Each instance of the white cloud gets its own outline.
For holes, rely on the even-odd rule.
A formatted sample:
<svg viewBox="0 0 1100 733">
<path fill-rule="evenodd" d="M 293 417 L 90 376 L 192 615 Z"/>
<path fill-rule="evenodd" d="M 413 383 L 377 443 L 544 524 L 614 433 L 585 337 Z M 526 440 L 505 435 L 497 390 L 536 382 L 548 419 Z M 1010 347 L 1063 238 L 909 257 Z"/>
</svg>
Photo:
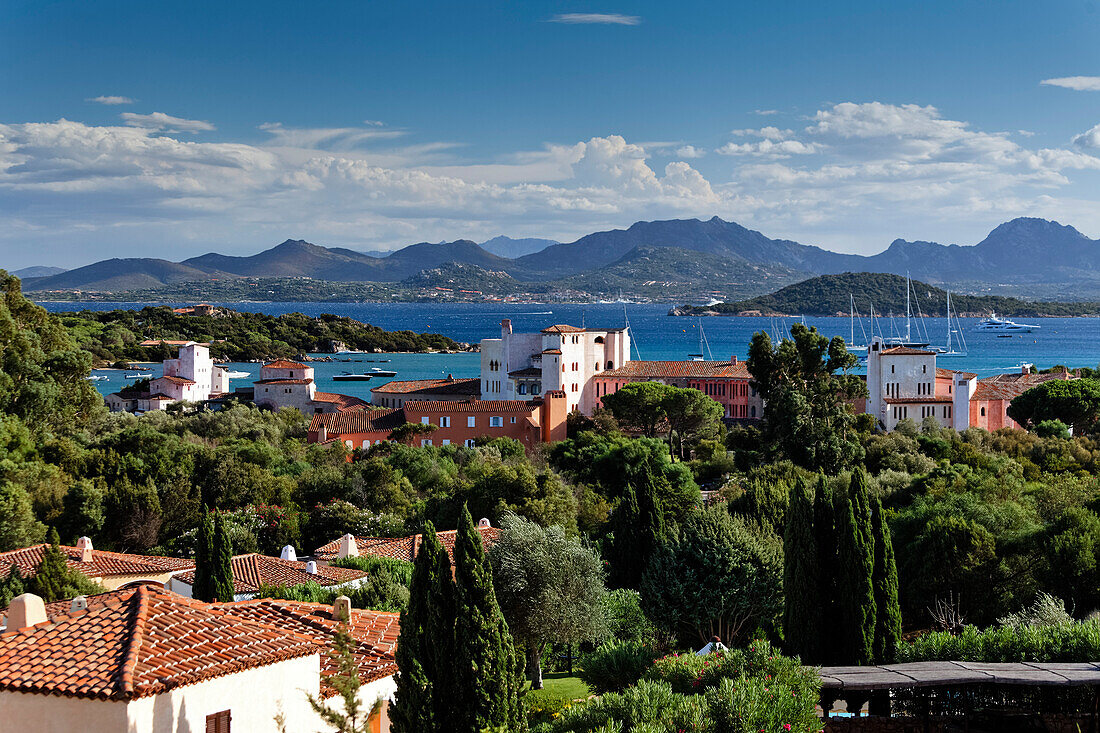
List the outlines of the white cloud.
<svg viewBox="0 0 1100 733">
<path fill-rule="evenodd" d="M 1089 130 L 1074 137 L 1072 141 L 1077 147 L 1088 150 L 1100 151 L 1100 123 Z"/>
<path fill-rule="evenodd" d="M 98 97 L 88 98 L 85 101 L 97 103 L 105 105 L 126 105 L 135 103 L 133 99 L 125 96 L 96 96 Z"/>
<path fill-rule="evenodd" d="M 174 133 L 181 132 L 193 133 L 216 130 L 215 126 L 210 122 L 199 120 L 192 120 L 176 117 L 159 112 L 148 114 L 127 113 L 120 114 L 121 119 L 129 126 L 153 131 Z"/>
<path fill-rule="evenodd" d="M 730 142 L 716 149 L 716 154 L 732 156 L 744 155 L 763 156 L 778 158 L 783 158 L 795 155 L 807 155 L 819 152 L 820 147 L 812 143 L 805 143 L 796 140 L 776 141 L 765 139 L 763 141 L 740 144 Z"/>
<path fill-rule="evenodd" d="M 633 26 L 639 25 L 642 21 L 641 17 L 614 13 L 567 13 L 554 15 L 549 22 L 568 24 L 599 24 Z"/>
<path fill-rule="evenodd" d="M 777 141 L 789 139 L 794 134 L 793 130 L 788 129 L 784 130 L 773 126 L 767 126 L 759 129 L 754 129 L 748 128 L 731 130 L 730 134 L 743 137 L 747 136 L 752 137 L 760 137 L 772 141 Z"/>
<path fill-rule="evenodd" d="M 385 125 L 384 121 L 375 120 L 371 120 L 363 120 L 363 124 L 374 127 L 381 127 Z"/>
<path fill-rule="evenodd" d="M 771 109 L 757 109 L 752 112 L 757 115 L 766 116 L 776 115 L 779 114 L 779 110 Z"/>
<path fill-rule="evenodd" d="M 676 155 L 681 158 L 692 159 L 696 159 L 704 157 L 706 153 L 705 149 L 698 148 L 692 145 L 684 145 L 676 150 Z"/>
<path fill-rule="evenodd" d="M 371 129 L 361 128 L 288 128 L 277 122 L 260 124 L 259 128 L 271 135 L 271 144 L 279 146 L 312 149 L 350 150 L 368 141 L 398 138 L 406 133 L 399 130 L 381 130 L 376 127 Z"/>
<path fill-rule="evenodd" d="M 1055 86 L 1080 91 L 1100 91 L 1100 76 L 1073 76 L 1047 79 L 1040 81 L 1041 85 Z"/>
</svg>

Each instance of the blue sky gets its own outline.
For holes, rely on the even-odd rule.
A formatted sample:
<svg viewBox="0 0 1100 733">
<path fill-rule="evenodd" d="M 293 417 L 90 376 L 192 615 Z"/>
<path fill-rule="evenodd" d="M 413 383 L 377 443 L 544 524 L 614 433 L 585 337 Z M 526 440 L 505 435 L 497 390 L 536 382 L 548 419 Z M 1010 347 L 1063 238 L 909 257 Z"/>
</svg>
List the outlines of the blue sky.
<svg viewBox="0 0 1100 733">
<path fill-rule="evenodd" d="M 1100 237 L 1100 1 L 1048 2 L 523 3 L 333 2 L 201 3 L 7 1 L 0 45 L 0 266 L 76 265 L 110 256 L 156 256 L 178 259 L 212 250 L 246 255 L 290 237 L 365 250 L 460 238 L 483 240 L 498 234 L 568 239 L 642 219 L 718 215 L 778 236 L 854 253 L 880 251 L 895 237 L 973 244 L 999 222 L 1020 215 L 1047 216 Z"/>
</svg>

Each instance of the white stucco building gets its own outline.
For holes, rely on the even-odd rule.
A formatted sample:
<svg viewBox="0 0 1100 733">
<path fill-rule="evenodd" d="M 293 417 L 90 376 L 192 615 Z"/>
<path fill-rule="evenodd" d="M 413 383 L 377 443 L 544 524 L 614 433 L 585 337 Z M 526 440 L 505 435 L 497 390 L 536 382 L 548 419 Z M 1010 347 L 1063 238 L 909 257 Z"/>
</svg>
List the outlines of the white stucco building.
<svg viewBox="0 0 1100 733">
<path fill-rule="evenodd" d="M 200 402 L 225 394 L 229 389 L 228 370 L 211 360 L 208 345 L 191 342 L 187 342 L 179 346 L 178 358 L 163 360 L 163 376 L 150 381 L 147 389 L 141 390 L 129 388 L 107 396 L 105 400 L 111 411 L 141 412 L 166 409 L 172 403 L 181 401 Z"/>
<path fill-rule="evenodd" d="M 868 349 L 867 374 L 868 397 L 865 411 L 874 416 L 887 431 L 892 431 L 900 420 L 910 419 L 919 425 L 926 417 L 933 417 L 941 426 L 962 430 L 970 426 L 970 401 L 977 384 L 976 374 L 937 368 L 936 352 L 903 346 L 887 346 L 880 337 L 875 337 Z"/>
<path fill-rule="evenodd" d="M 630 329 L 593 329 L 562 325 L 551 326 L 538 333 L 513 333 L 510 319 L 501 322 L 501 338 L 481 340 L 481 398 L 487 400 L 507 400 L 526 399 L 555 389 L 565 392 L 569 412 L 575 409 L 590 416 L 597 403 L 592 377 L 603 371 L 619 367 L 630 360 Z"/>
<path fill-rule="evenodd" d="M 323 392 L 316 389 L 314 369 L 304 364 L 285 360 L 278 360 L 262 365 L 259 379 L 254 383 L 253 400 L 255 404 L 273 409 L 294 408 L 307 415 L 365 409 L 369 403 L 352 396 Z"/>
</svg>

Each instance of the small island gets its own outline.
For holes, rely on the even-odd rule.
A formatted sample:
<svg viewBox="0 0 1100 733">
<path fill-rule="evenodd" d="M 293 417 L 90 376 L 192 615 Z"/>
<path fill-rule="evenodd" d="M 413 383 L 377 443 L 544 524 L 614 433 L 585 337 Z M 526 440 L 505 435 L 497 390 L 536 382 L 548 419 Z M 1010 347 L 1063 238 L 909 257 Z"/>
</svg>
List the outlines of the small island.
<svg viewBox="0 0 1100 733">
<path fill-rule="evenodd" d="M 55 314 L 82 347 L 100 364 L 135 361 L 158 361 L 170 357 L 175 343 L 190 341 L 209 343 L 211 355 L 217 360 L 235 362 L 292 358 L 304 354 L 345 350 L 372 352 L 425 352 L 458 351 L 470 348 L 440 334 L 420 334 L 410 331 L 390 331 L 343 316 L 328 314 L 312 317 L 297 312 L 276 316 L 203 305 L 190 308 L 173 309 L 165 306 L 149 306 L 139 310 L 79 311 Z"/>
</svg>

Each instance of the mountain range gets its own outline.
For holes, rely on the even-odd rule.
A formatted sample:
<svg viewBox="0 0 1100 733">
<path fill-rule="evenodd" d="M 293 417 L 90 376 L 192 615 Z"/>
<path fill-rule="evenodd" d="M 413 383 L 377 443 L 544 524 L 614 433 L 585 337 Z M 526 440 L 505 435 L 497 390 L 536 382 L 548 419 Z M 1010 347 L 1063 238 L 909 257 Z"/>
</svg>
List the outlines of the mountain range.
<svg viewBox="0 0 1100 733">
<path fill-rule="evenodd" d="M 56 274 L 24 279 L 25 290 L 129 290 L 183 282 L 220 280 L 229 278 L 298 277 L 347 282 L 400 282 L 451 263 L 477 267 L 531 283 L 564 282 L 589 287 L 628 288 L 632 282 L 659 281 L 693 282 L 710 273 L 720 281 L 755 286 L 760 293 L 817 275 L 851 272 L 874 272 L 906 275 L 935 284 L 967 283 L 980 290 L 982 285 L 1059 285 L 1100 286 L 1100 241 L 1090 239 L 1072 227 L 1043 219 L 1019 218 L 1000 225 L 974 246 L 897 239 L 882 252 L 869 256 L 844 254 L 784 239 L 773 239 L 741 225 L 714 217 L 706 221 L 695 219 L 638 222 L 626 229 L 596 232 L 569 243 L 499 237 L 480 245 L 470 240 L 414 244 L 392 252 L 373 255 L 339 247 L 325 247 L 293 239 L 257 254 L 243 257 L 210 253 L 178 262 L 146 258 L 111 259 Z"/>
</svg>

